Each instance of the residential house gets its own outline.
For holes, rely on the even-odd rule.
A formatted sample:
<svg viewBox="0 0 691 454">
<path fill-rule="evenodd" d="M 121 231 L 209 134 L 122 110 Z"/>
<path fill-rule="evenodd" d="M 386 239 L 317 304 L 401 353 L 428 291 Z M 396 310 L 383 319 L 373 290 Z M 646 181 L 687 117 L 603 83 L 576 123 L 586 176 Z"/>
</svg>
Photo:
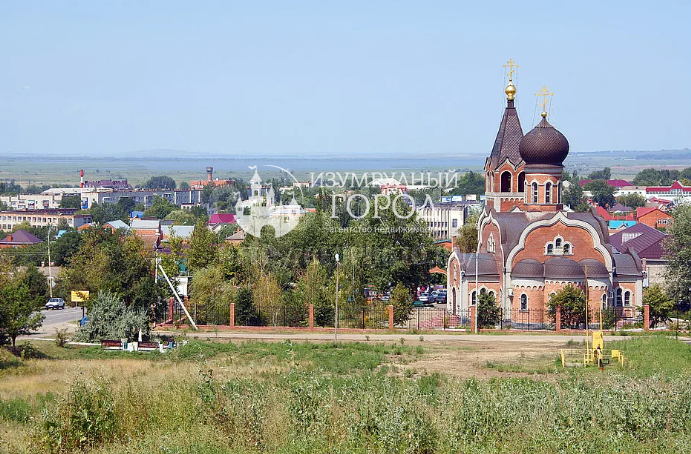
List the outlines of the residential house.
<svg viewBox="0 0 691 454">
<path fill-rule="evenodd" d="M 665 228 L 673 222 L 673 216 L 655 207 L 642 207 L 636 209 L 636 218 L 639 223 L 642 223 L 654 228 Z"/>
<path fill-rule="evenodd" d="M 236 219 L 234 214 L 230 213 L 215 213 L 210 216 L 208 223 L 208 225 L 216 234 L 225 226 L 229 225 L 236 224 Z"/>
<path fill-rule="evenodd" d="M 618 232 L 610 236 L 610 242 L 615 249 L 621 252 L 631 250 L 637 254 L 642 260 L 644 270 L 647 274 L 647 278 L 644 282 L 644 286 L 655 284 L 663 284 L 667 263 L 665 258 L 664 241 L 668 236 L 658 230 L 643 223 L 640 223 Z"/>
<path fill-rule="evenodd" d="M 133 233 L 143 239 L 146 248 L 151 250 L 156 249 L 160 246 L 163 236 L 161 228 L 160 221 L 156 219 L 133 219 L 130 226 Z"/>
<path fill-rule="evenodd" d="M 20 229 L 8 235 L 0 241 L 0 249 L 13 248 L 19 248 L 41 243 L 43 241 L 38 238 L 32 234 L 24 230 Z"/>
</svg>

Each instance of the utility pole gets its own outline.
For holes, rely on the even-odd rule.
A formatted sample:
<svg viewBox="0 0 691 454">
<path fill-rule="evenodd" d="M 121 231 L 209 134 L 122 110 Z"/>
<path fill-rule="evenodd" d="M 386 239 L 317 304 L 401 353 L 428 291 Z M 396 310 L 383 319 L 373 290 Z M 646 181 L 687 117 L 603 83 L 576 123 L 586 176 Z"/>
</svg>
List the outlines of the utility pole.
<svg viewBox="0 0 691 454">
<path fill-rule="evenodd" d="M 338 320 L 339 317 L 338 312 L 338 308 L 339 286 L 339 270 L 340 258 L 338 253 L 335 254 L 336 266 L 336 292 L 335 305 L 334 328 L 334 346 L 337 347 L 338 339 L 337 340 Z"/>
<path fill-rule="evenodd" d="M 49 287 L 49 292 L 50 298 L 53 298 L 53 287 L 54 283 L 53 282 L 51 262 L 50 242 L 50 238 L 51 224 L 49 224 L 48 227 L 47 241 L 48 245 L 48 261 L 49 281 L 48 279 Z"/>
</svg>

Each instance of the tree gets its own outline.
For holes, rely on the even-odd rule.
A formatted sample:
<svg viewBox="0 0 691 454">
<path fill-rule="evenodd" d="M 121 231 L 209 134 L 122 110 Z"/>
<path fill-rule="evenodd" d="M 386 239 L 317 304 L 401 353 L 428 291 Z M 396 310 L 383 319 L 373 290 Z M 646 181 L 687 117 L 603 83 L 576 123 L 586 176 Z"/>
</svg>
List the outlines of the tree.
<svg viewBox="0 0 691 454">
<path fill-rule="evenodd" d="M 167 220 L 172 220 L 175 225 L 193 225 L 197 222 L 194 216 L 189 210 L 179 209 L 170 212 L 165 218 Z"/>
<path fill-rule="evenodd" d="M 261 274 L 253 290 L 253 299 L 256 307 L 259 314 L 269 325 L 276 326 L 279 320 L 278 318 L 282 300 L 281 295 L 281 288 L 273 274 L 268 273 L 266 274 Z"/>
<path fill-rule="evenodd" d="M 305 306 L 313 305 L 314 309 L 314 321 L 317 326 L 325 326 L 332 322 L 334 318 L 334 309 L 333 295 L 328 290 L 328 277 L 325 269 L 315 256 L 313 258 L 303 274 L 299 277 L 297 288 L 302 301 Z"/>
<path fill-rule="evenodd" d="M 616 188 L 607 184 L 605 180 L 595 180 L 585 184 L 584 188 L 591 192 L 593 201 L 602 207 L 610 207 L 614 205 L 616 201 L 614 195 Z"/>
<path fill-rule="evenodd" d="M 564 205 L 569 207 L 573 210 L 579 212 L 587 212 L 589 209 L 587 202 L 583 194 L 583 189 L 577 180 L 572 180 L 568 182 L 568 187 L 566 184 L 562 196 L 562 202 Z"/>
<path fill-rule="evenodd" d="M 675 221 L 667 228 L 669 234 L 664 243 L 668 265 L 666 273 L 667 289 L 668 293 L 678 305 L 677 309 L 688 310 L 691 306 L 691 204 L 684 204 L 677 207 L 672 213 Z"/>
<path fill-rule="evenodd" d="M 190 190 L 190 184 L 186 181 L 182 181 L 179 185 L 179 189 L 182 190 L 186 190 L 184 191 Z"/>
<path fill-rule="evenodd" d="M 196 272 L 192 281 L 191 288 L 191 299 L 197 308 L 196 312 L 198 317 L 201 321 L 195 320 L 195 322 L 203 324 L 228 324 L 230 305 L 234 300 L 235 293 L 231 282 L 226 279 L 223 272 L 223 268 L 217 264 L 213 264 Z M 211 318 L 209 314 L 216 314 L 216 319 Z"/>
<path fill-rule="evenodd" d="M 641 171 L 636 175 L 633 181 L 634 185 L 643 186 L 650 186 L 661 185 L 665 186 L 670 185 L 676 180 L 680 179 L 680 172 L 676 170 L 663 169 L 659 170 L 653 168 L 649 168 Z"/>
<path fill-rule="evenodd" d="M 393 307 L 394 317 L 394 325 L 400 325 L 404 324 L 409 320 L 413 310 L 413 299 L 410 292 L 401 282 L 398 282 L 391 293 L 391 297 L 390 302 Z"/>
<path fill-rule="evenodd" d="M 635 193 L 619 196 L 616 200 L 620 203 L 625 206 L 635 210 L 635 209 L 640 207 L 644 207 L 646 203 L 646 200 L 642 195 Z"/>
<path fill-rule="evenodd" d="M 45 317 L 39 312 L 35 312 L 36 306 L 36 299 L 32 297 L 29 286 L 25 280 L 25 276 L 17 273 L 10 277 L 3 278 L 0 287 L 0 342 L 7 338 L 11 340 L 12 346 L 16 347 L 16 339 L 19 335 L 27 334 L 40 328 Z"/>
<path fill-rule="evenodd" d="M 176 183 L 171 177 L 167 176 L 153 176 L 144 184 L 144 188 L 149 189 L 161 189 L 172 190 L 176 189 Z"/>
<path fill-rule="evenodd" d="M 556 308 L 561 307 L 561 323 L 562 327 L 576 328 L 585 323 L 586 303 L 584 291 L 570 284 L 561 289 L 550 298 L 548 305 L 548 311 L 552 320 L 556 320 Z"/>
<path fill-rule="evenodd" d="M 206 224 L 202 221 L 198 221 L 191 236 L 189 244 L 188 256 L 190 269 L 193 273 L 200 269 L 204 268 L 214 261 L 218 250 L 217 245 L 217 236 L 207 228 Z"/>
<path fill-rule="evenodd" d="M 478 239 L 477 223 L 479 216 L 473 213 L 465 220 L 465 224 L 459 230 L 459 235 L 453 239 L 454 247 L 458 247 L 461 253 L 475 253 L 477 249 Z"/>
<path fill-rule="evenodd" d="M 71 208 L 80 209 L 81 207 L 81 200 L 79 196 L 64 196 L 61 200 L 59 206 L 61 208 Z"/>
<path fill-rule="evenodd" d="M 237 325 L 254 325 L 258 324 L 258 316 L 254 306 L 252 292 L 249 288 L 243 287 L 237 289 L 235 311 L 235 320 Z"/>
<path fill-rule="evenodd" d="M 588 179 L 593 180 L 607 180 L 611 179 L 611 170 L 609 167 L 605 167 L 604 169 L 591 172 L 588 177 Z"/>
<path fill-rule="evenodd" d="M 62 266 L 69 265 L 73 255 L 78 251 L 82 244 L 82 237 L 81 233 L 75 230 L 65 232 L 60 238 L 51 241 L 51 257 L 57 266 Z"/>
<path fill-rule="evenodd" d="M 92 300 L 92 304 L 89 314 L 88 322 L 79 328 L 74 340 L 86 342 L 91 342 L 103 339 L 123 339 L 136 340 L 141 329 L 143 335 L 148 336 L 150 330 L 149 319 L 145 310 L 127 306 L 122 299 L 116 293 L 106 292 L 99 292 L 96 298 Z"/>
<path fill-rule="evenodd" d="M 501 321 L 501 312 L 496 300 L 496 298 L 493 293 L 489 293 L 484 289 L 482 289 L 479 294 L 477 312 L 478 310 L 478 328 L 493 328 Z"/>
<path fill-rule="evenodd" d="M 654 327 L 659 323 L 665 322 L 669 320 L 669 316 L 674 307 L 674 303 L 661 286 L 656 284 L 649 287 L 646 291 L 643 298 L 643 305 L 649 305 L 650 327 Z"/>
<path fill-rule="evenodd" d="M 154 196 L 150 207 L 145 211 L 144 215 L 147 217 L 154 217 L 158 219 L 163 219 L 172 212 L 178 210 L 178 207 L 164 198 L 159 196 Z"/>
</svg>

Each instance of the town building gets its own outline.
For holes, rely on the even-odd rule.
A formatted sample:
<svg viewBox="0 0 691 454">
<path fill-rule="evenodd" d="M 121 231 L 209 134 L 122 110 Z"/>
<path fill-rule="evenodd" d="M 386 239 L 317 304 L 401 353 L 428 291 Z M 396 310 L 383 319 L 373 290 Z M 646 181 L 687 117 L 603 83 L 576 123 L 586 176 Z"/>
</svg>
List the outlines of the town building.
<svg viewBox="0 0 691 454">
<path fill-rule="evenodd" d="M 427 223 L 431 237 L 438 240 L 443 239 L 450 239 L 458 235 L 460 228 L 464 225 L 470 211 L 470 205 L 477 205 L 477 202 L 459 201 L 461 202 L 452 202 L 440 203 L 432 205 L 427 204 L 417 208 L 418 219 Z"/>
<path fill-rule="evenodd" d="M 610 243 L 607 225 L 604 219 L 593 212 L 582 213 L 566 212 L 561 202 L 563 163 L 569 152 L 568 139 L 548 122 L 545 107 L 549 93 L 544 87 L 541 91 L 543 112 L 540 123 L 523 136 L 514 102 L 516 88 L 510 80 L 506 89 L 507 103 L 496 140 L 485 166 L 487 203 L 478 221 L 478 238 L 477 253 L 461 253 L 456 247 L 449 258 L 447 267 L 448 311 L 460 315 L 476 304 L 479 290 L 494 297 L 502 311 L 503 319 L 513 325 L 539 326 L 548 322 L 547 305 L 551 296 L 569 284 L 586 291 L 591 314 L 601 307 L 615 307 L 621 317 L 636 317 L 636 307 L 641 305 L 643 293 L 643 270 L 640 258 L 633 251 L 616 251 Z"/>
<path fill-rule="evenodd" d="M 6 195 L 0 196 L 0 202 L 5 204 L 10 210 L 24 210 L 47 209 L 59 209 L 63 196 L 62 194 L 54 193 L 44 193 L 39 194 L 24 194 Z"/>
<path fill-rule="evenodd" d="M 675 181 L 671 186 L 661 186 L 647 187 L 646 191 L 648 195 L 663 198 L 670 199 L 678 203 L 680 203 L 691 200 L 691 186 L 684 186 L 680 181 Z"/>
<path fill-rule="evenodd" d="M 77 228 L 92 222 L 92 217 L 88 214 L 78 214 L 76 209 L 65 208 L 63 209 L 18 210 L 0 212 L 0 228 L 3 230 L 11 230 L 15 226 L 23 223 L 27 223 L 33 227 L 57 226 L 63 220 L 68 227 Z"/>
</svg>

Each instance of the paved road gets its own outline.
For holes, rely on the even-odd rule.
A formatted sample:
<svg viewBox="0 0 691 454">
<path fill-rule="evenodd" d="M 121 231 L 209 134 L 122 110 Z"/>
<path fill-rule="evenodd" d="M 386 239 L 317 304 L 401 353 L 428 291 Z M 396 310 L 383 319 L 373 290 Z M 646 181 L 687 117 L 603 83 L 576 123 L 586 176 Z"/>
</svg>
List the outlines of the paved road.
<svg viewBox="0 0 691 454">
<path fill-rule="evenodd" d="M 65 307 L 65 309 L 59 310 L 42 310 L 41 313 L 46 317 L 40 330 L 30 336 L 22 336 L 22 338 L 41 337 L 53 337 L 55 333 L 56 329 L 68 329 L 68 331 L 73 332 L 77 330 L 77 325 L 69 322 L 79 321 L 82 317 L 82 308 Z"/>
</svg>

